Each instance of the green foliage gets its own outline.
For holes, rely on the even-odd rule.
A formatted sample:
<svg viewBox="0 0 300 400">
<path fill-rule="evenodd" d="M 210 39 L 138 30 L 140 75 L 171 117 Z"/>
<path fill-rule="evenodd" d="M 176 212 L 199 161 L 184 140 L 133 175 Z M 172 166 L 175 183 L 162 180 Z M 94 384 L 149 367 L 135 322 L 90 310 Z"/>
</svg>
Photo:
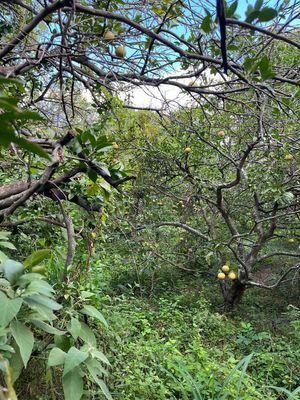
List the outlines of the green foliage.
<svg viewBox="0 0 300 400">
<path fill-rule="evenodd" d="M 0 108 L 3 110 L 0 115 L 1 134 L 0 137 L 0 146 L 8 147 L 10 143 L 15 143 L 21 148 L 49 160 L 50 158 L 47 152 L 38 145 L 29 141 L 24 138 L 17 135 L 15 131 L 15 123 L 20 127 L 24 126 L 29 120 L 30 122 L 37 121 L 42 121 L 43 119 L 38 113 L 28 110 L 18 108 L 18 97 L 8 94 L 0 92 Z M 22 83 L 16 80 L 0 77 L 0 90 L 4 87 L 9 92 L 11 91 L 5 87 L 8 85 L 12 85 L 18 88 L 19 90 L 24 91 Z"/>
<path fill-rule="evenodd" d="M 97 339 L 91 328 L 83 320 L 84 314 L 98 321 L 107 328 L 107 323 L 102 314 L 93 305 L 85 304 L 79 307 L 80 301 L 74 309 L 72 305 L 65 307 L 54 300 L 55 293 L 53 287 L 46 281 L 44 276 L 37 273 L 27 272 L 26 269 L 31 270 L 50 254 L 48 249 L 43 249 L 32 253 L 23 264 L 9 259 L 0 264 L 0 298 L 2 310 L 0 314 L 0 350 L 2 355 L 0 365 L 3 373 L 7 375 L 7 368 L 11 368 L 13 374 L 12 381 L 15 382 L 18 378 L 22 379 L 22 370 L 27 368 L 30 362 L 34 348 L 44 347 L 48 353 L 48 368 L 63 365 L 62 384 L 66 400 L 81 399 L 84 392 L 84 382 L 92 382 L 98 386 L 108 400 L 112 399 L 103 378 L 107 373 L 102 365 L 110 366 L 109 362 L 105 355 L 97 348 Z M 49 345 L 49 334 L 52 340 Z M 71 300 L 70 293 L 67 297 Z"/>
</svg>

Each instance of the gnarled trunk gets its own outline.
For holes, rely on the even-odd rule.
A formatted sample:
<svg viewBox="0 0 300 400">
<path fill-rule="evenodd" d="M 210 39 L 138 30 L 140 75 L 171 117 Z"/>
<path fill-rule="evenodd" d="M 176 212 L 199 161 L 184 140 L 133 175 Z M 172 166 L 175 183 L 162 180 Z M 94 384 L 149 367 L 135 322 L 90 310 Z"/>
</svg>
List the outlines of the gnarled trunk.
<svg viewBox="0 0 300 400">
<path fill-rule="evenodd" d="M 224 295 L 225 309 L 230 310 L 237 306 L 240 302 L 246 289 L 246 286 L 239 281 L 235 280 L 232 285 L 232 286 L 225 290 Z"/>
</svg>

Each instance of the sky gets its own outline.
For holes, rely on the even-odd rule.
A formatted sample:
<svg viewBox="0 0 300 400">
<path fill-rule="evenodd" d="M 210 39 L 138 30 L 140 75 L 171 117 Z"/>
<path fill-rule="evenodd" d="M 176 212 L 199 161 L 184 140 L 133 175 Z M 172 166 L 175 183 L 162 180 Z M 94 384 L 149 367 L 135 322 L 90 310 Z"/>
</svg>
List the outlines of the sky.
<svg viewBox="0 0 300 400">
<path fill-rule="evenodd" d="M 128 93 L 122 93 L 118 96 L 129 105 L 136 106 L 134 107 L 161 109 L 163 105 L 167 104 L 168 109 L 176 109 L 180 105 L 186 105 L 191 101 L 191 97 L 187 94 L 182 92 L 180 88 L 168 85 L 162 85 L 158 88 L 147 86 L 142 86 L 132 89 L 128 98 Z M 241 20 L 245 20 L 245 13 L 249 4 L 254 5 L 256 0 L 239 0 L 238 4 L 237 13 Z M 273 7 L 278 7 L 278 4 L 281 4 L 283 0 L 280 1 L 276 0 L 272 0 L 268 1 L 264 1 L 264 6 Z M 187 85 L 191 84 L 191 78 L 179 81 Z M 207 78 L 209 79 L 212 77 L 207 74 Z M 294 0 L 290 0 L 291 4 Z M 177 73 L 181 73 L 179 69 Z"/>
</svg>

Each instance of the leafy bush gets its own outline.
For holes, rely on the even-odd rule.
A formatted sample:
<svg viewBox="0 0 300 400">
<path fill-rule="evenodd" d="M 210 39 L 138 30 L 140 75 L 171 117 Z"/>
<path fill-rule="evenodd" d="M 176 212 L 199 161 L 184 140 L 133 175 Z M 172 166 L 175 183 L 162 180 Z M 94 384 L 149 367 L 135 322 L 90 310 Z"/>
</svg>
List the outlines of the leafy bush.
<svg viewBox="0 0 300 400">
<path fill-rule="evenodd" d="M 62 376 L 62 383 L 64 394 L 66 400 L 80 400 L 84 392 L 84 380 L 89 386 L 93 384 L 98 386 L 107 399 L 112 399 L 103 378 L 108 374 L 103 365 L 108 366 L 110 364 L 107 358 L 98 348 L 96 336 L 88 324 L 88 317 L 100 321 L 101 325 L 107 327 L 107 324 L 102 314 L 83 297 L 74 299 L 71 295 L 65 296 L 70 304 L 61 304 L 55 301 L 55 292 L 53 288 L 40 273 L 32 272 L 49 253 L 48 249 L 35 252 L 22 263 L 8 259 L 0 265 L 0 299 L 2 310 L 0 314 L 0 369 L 3 374 L 8 390 L 15 396 L 13 385 L 19 377 L 21 382 L 27 375 L 21 376 L 22 369 L 26 369 L 34 356 L 34 352 L 41 353 L 45 352 L 48 358 L 48 371 L 51 377 L 50 367 L 54 367 L 58 376 Z M 46 376 L 40 376 L 42 371 L 35 371 L 35 374 L 46 381 Z"/>
</svg>

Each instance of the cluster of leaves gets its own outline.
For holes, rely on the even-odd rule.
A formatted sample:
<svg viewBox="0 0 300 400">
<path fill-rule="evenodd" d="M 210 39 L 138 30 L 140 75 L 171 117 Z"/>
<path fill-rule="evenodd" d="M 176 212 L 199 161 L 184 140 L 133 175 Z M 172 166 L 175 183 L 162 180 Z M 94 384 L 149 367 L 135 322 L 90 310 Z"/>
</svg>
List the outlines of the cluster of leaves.
<svg viewBox="0 0 300 400">
<path fill-rule="evenodd" d="M 1 133 L 0 140 L 0 145 L 6 148 L 12 143 L 14 143 L 24 150 L 40 156 L 49 160 L 49 155 L 38 145 L 27 140 L 16 133 L 16 126 L 23 127 L 28 122 L 33 123 L 37 121 L 41 122 L 44 119 L 37 113 L 28 109 L 23 109 L 18 107 L 18 103 L 20 98 L 19 93 L 24 93 L 24 88 L 22 82 L 15 79 L 4 78 L 0 76 L 0 107 L 1 111 L 0 116 Z"/>
<path fill-rule="evenodd" d="M 22 379 L 22 370 L 27 368 L 34 354 L 34 347 L 39 351 L 45 351 L 48 355 L 48 368 L 63 365 L 62 384 L 66 400 L 81 399 L 84 391 L 84 379 L 99 386 L 107 399 L 112 399 L 103 379 L 102 378 L 108 374 L 102 365 L 111 365 L 105 355 L 99 350 L 96 337 L 92 330 L 87 323 L 87 317 L 100 321 L 103 326 L 108 327 L 103 315 L 94 306 L 87 304 L 67 307 L 55 301 L 55 291 L 42 274 L 35 272 L 44 258 L 50 254 L 48 249 L 33 252 L 23 263 L 8 259 L 0 264 L 0 298 L 2 310 L 0 317 L 0 369 L 6 378 L 9 370 L 13 372 L 9 381 L 13 384 L 18 378 Z"/>
</svg>

